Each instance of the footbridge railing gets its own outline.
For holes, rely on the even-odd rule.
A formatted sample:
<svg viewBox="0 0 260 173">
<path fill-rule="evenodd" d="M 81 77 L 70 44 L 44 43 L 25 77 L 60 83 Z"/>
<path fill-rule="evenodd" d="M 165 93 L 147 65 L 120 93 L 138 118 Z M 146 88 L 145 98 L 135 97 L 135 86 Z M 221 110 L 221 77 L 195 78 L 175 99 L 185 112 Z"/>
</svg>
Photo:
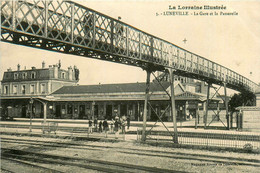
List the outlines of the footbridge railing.
<svg viewBox="0 0 260 173">
<path fill-rule="evenodd" d="M 226 83 L 227 87 L 240 91 L 247 91 L 254 92 L 257 86 L 255 83 L 243 76 L 223 66 L 198 55 L 157 37 L 149 34 L 134 27 L 120 21 L 71 1 L 50 1 L 46 0 L 42 1 L 35 0 L 15 1 L 1 1 L 1 40 L 7 42 L 35 47 L 50 50 L 105 60 L 144 68 L 148 66 L 161 71 L 167 68 L 175 68 L 176 74 L 206 81 L 211 83 L 220 84 Z"/>
</svg>

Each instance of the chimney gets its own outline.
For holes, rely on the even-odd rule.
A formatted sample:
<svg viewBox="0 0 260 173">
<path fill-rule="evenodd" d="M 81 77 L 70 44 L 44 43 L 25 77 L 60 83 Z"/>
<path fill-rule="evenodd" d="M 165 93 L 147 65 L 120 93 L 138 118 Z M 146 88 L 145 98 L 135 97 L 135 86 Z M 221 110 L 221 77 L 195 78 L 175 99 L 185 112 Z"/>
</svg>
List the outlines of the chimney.
<svg viewBox="0 0 260 173">
<path fill-rule="evenodd" d="M 9 72 L 13 70 L 9 67 L 7 70 Z"/>
<path fill-rule="evenodd" d="M 69 79 L 69 80 L 73 80 L 73 71 L 71 65 L 69 68 L 68 66 Z"/>
<path fill-rule="evenodd" d="M 59 70 L 61 67 L 61 60 L 59 60 L 58 65 Z"/>
<path fill-rule="evenodd" d="M 20 71 L 20 64 L 18 64 L 17 67 L 17 71 Z"/>
<path fill-rule="evenodd" d="M 55 79 L 58 79 L 58 65 L 53 65 L 54 70 L 54 74 L 53 74 Z"/>
<path fill-rule="evenodd" d="M 45 67 L 45 62 L 43 60 L 42 65 L 42 69 L 46 68 Z"/>
<path fill-rule="evenodd" d="M 37 69 L 33 66 L 32 68 L 31 66 L 32 70 L 33 70 Z"/>
</svg>

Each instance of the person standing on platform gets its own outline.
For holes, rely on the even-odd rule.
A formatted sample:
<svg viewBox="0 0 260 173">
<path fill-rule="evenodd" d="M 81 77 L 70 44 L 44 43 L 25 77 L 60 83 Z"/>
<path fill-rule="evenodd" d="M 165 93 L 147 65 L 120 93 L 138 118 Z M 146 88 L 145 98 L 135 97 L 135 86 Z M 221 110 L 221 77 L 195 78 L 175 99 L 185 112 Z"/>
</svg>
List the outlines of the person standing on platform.
<svg viewBox="0 0 260 173">
<path fill-rule="evenodd" d="M 114 127 L 115 137 L 117 139 L 118 139 L 119 131 L 119 126 L 120 124 L 119 119 L 115 119 Z"/>
<path fill-rule="evenodd" d="M 88 128 L 89 133 L 92 133 L 92 120 L 90 118 L 88 124 L 89 122 L 89 130 Z"/>
<path fill-rule="evenodd" d="M 124 114 L 121 118 L 122 121 L 126 121 L 126 116 Z"/>
<path fill-rule="evenodd" d="M 98 121 L 97 123 L 97 118 L 95 118 L 94 121 L 94 126 L 96 133 L 97 131 L 97 127 Z"/>
<path fill-rule="evenodd" d="M 119 117 L 116 113 L 115 120 L 118 119 L 119 119 Z"/>
<path fill-rule="evenodd" d="M 121 122 L 122 134 L 125 134 L 125 128 L 126 124 L 124 119 L 121 119 Z"/>
<path fill-rule="evenodd" d="M 114 133 L 114 122 L 115 124 L 113 117 L 110 123 L 110 133 Z"/>
<path fill-rule="evenodd" d="M 127 128 L 129 131 L 130 123 L 130 116 L 128 116 L 127 119 Z"/>
<path fill-rule="evenodd" d="M 103 122 L 103 130 L 105 133 L 105 137 L 107 138 L 108 124 L 107 120 L 106 118 Z"/>
<path fill-rule="evenodd" d="M 101 119 L 99 122 L 99 133 L 102 133 L 102 126 L 103 124 Z"/>
</svg>

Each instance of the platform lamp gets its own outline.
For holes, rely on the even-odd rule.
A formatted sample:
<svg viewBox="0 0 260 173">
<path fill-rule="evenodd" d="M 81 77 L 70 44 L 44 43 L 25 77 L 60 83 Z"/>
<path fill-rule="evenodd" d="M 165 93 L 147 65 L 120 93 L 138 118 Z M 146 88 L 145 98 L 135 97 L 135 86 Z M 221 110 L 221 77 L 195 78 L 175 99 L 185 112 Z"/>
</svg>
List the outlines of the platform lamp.
<svg viewBox="0 0 260 173">
<path fill-rule="evenodd" d="M 29 101 L 30 107 L 30 123 L 29 132 L 32 132 L 32 114 L 33 108 L 32 110 L 33 101 L 32 96 Z"/>
<path fill-rule="evenodd" d="M 195 129 L 199 128 L 198 127 L 199 121 L 199 111 L 201 106 L 202 108 L 203 104 L 199 102 L 200 103 L 197 103 L 196 117 L 195 122 Z"/>
</svg>

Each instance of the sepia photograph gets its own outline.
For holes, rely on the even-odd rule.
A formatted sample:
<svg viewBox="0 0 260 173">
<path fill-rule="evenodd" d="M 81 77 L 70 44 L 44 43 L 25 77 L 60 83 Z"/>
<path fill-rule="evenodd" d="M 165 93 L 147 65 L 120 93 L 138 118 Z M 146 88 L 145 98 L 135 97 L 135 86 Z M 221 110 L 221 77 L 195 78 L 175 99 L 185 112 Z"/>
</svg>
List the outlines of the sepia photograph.
<svg viewBox="0 0 260 173">
<path fill-rule="evenodd" d="M 52 173 L 141 172 L 224 172 L 259 172 L 260 160 L 260 0 L 207 0 L 203 1 L 191 0 L 97 0 L 1 0 L 0 84 L 0 127 L 1 173 Z"/>
</svg>

